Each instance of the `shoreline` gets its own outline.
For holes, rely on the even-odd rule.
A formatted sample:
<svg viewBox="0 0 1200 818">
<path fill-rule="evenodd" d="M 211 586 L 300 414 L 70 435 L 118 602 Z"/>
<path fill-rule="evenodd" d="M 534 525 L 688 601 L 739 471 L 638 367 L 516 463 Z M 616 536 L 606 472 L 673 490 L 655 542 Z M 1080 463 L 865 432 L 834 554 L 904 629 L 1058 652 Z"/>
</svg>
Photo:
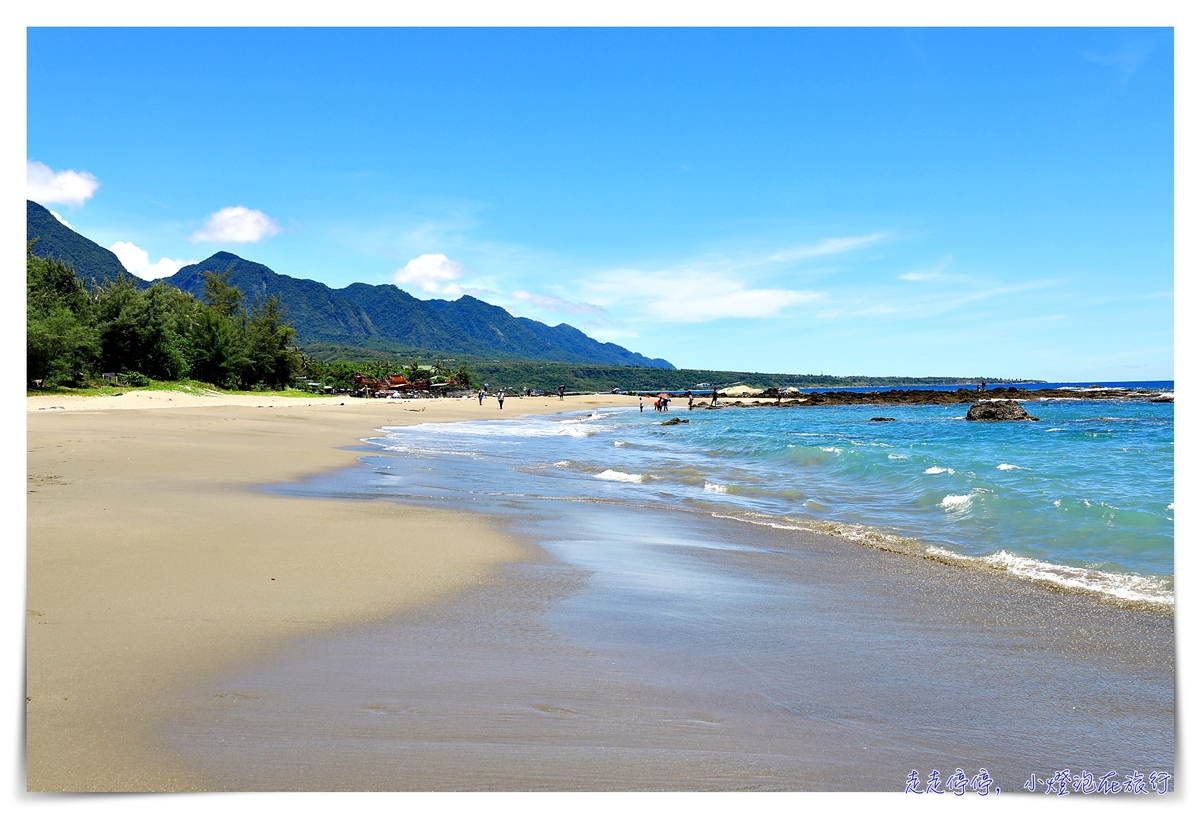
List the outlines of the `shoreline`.
<svg viewBox="0 0 1200 818">
<path fill-rule="evenodd" d="M 26 749 L 27 787 L 30 791 L 155 791 L 211 788 L 203 775 L 164 751 L 154 731 L 177 705 L 175 694 L 189 679 L 265 655 L 287 638 L 385 618 L 399 610 L 444 598 L 491 577 L 496 567 L 523 558 L 529 547 L 500 532 L 485 517 L 379 503 L 365 509 L 359 504 L 271 496 L 259 487 L 344 468 L 361 456 L 353 447 L 377 427 L 556 411 L 611 403 L 612 395 L 561 402 L 513 398 L 503 414 L 491 400 L 481 407 L 474 401 L 360 401 L 288 399 L 153 392 L 110 397 L 47 396 L 27 399 Z"/>
<path fill-rule="evenodd" d="M 875 550 L 905 555 L 966 570 L 1033 584 L 1056 593 L 1080 594 L 1106 605 L 1174 616 L 1174 573 L 1148 573 L 1131 568 L 1112 567 L 1103 569 L 1077 561 L 1056 561 L 1048 556 L 1034 556 L 1001 544 L 991 553 L 963 552 L 962 543 L 932 538 L 918 531 L 899 529 L 877 522 L 854 522 L 805 514 L 803 508 L 790 512 L 767 513 L 750 508 L 707 502 L 698 506 L 675 495 L 664 495 L 647 503 L 668 510 L 690 510 L 760 526 L 832 535 Z M 644 475 L 619 472 L 599 476 L 603 479 L 643 481 Z M 586 493 L 589 489 L 581 487 L 580 499 L 622 504 L 627 501 L 618 499 L 601 500 Z M 688 414 L 678 410 L 664 424 L 689 423 Z M 633 471 L 653 471 L 653 466 L 631 466 Z M 593 471 L 606 468 L 602 461 L 591 465 Z M 745 409 L 750 407 L 721 405 L 721 409 Z M 387 447 L 381 447 L 376 454 L 387 455 Z M 419 490 L 414 496 L 419 503 L 423 496 Z M 493 482 L 491 491 L 503 484 Z M 382 446 L 383 439 L 372 441 Z M 727 487 L 717 486 L 722 494 Z"/>
<path fill-rule="evenodd" d="M 258 396 L 239 396 L 245 403 L 190 405 L 154 392 L 135 403 L 50 410 L 28 400 L 30 477 L 28 589 L 30 616 L 28 631 L 29 789 L 221 790 L 224 775 L 214 778 L 163 745 L 162 728 L 233 700 L 248 712 L 257 700 L 237 686 L 195 697 L 197 683 L 286 662 L 298 641 L 336 646 L 365 629 L 421 619 L 422 612 L 463 610 L 479 595 L 508 593 L 514 572 L 544 561 L 545 545 L 500 517 L 451 504 L 294 496 L 263 491 L 265 487 L 341 472 L 363 456 L 360 441 L 380 427 L 588 410 L 637 401 L 607 394 L 558 399 L 512 398 L 506 415 L 490 399 L 482 409 L 475 401 L 298 399 L 258 403 Z M 98 508 L 110 515 L 118 513 L 170 513 L 172 521 L 132 527 L 141 550 L 127 548 L 131 524 L 104 527 L 101 543 L 123 545 L 122 559 L 139 561 L 137 577 L 94 552 L 95 537 L 55 556 L 58 565 L 74 557 L 72 588 L 100 583 L 90 596 L 59 588 L 59 614 L 36 607 L 52 560 L 42 559 L 53 533 L 85 528 Z M 849 555 L 849 564 L 874 564 L 923 556 L 929 568 L 901 567 L 901 572 L 931 575 L 950 570 L 955 585 L 972 586 L 974 572 L 919 554 L 895 554 L 834 534 L 839 555 L 855 548 L 876 556 Z M 1031 587 L 1021 591 L 993 590 L 990 599 L 1016 594 L 1028 600 L 1053 592 L 1045 609 L 1086 609 L 1099 601 L 1061 589 Z M 218 570 L 194 560 L 162 565 L 147 550 L 201 548 L 208 557 L 241 559 L 240 571 Z M 61 449 L 76 447 L 70 468 L 34 470 L 59 455 L 44 447 L 57 430 L 68 434 Z M 85 679 L 90 688 L 83 704 L 57 704 L 51 687 Z M 210 526 L 206 511 L 221 503 L 220 544 L 181 530 L 187 524 Z M 764 532 L 733 537 L 736 541 L 771 537 L 828 538 L 830 533 Z M 82 505 L 51 524 L 36 509 L 82 501 Z M 106 468 L 103 486 L 87 491 L 87 457 Z M 283 606 L 259 594 L 281 590 L 281 579 L 301 595 Z M 165 594 L 154 590 L 172 570 L 198 580 L 184 589 L 176 579 Z M 1133 611 L 1086 615 L 1117 623 L 1139 621 Z M 233 611 L 195 599 L 219 588 Z M 108 606 L 97 622 L 84 622 L 88 599 Z M 398 531 L 406 548 L 424 545 L 423 558 L 388 547 Z M 404 567 L 389 577 L 364 572 L 390 560 Z M 277 580 L 246 582 L 243 571 L 266 568 Z M 73 667 L 47 676 L 46 667 L 69 656 Z M 299 558 L 309 561 L 292 577 L 280 566 Z M 271 552 L 254 561 L 236 553 L 247 547 Z M 188 615 L 213 619 L 206 627 L 188 629 Z M 148 625 L 134 620 L 138 612 L 168 620 Z M 347 559 L 360 560 L 337 577 L 329 573 Z M 89 777 L 83 767 L 103 757 L 103 769 Z M 123 470 L 113 454 L 137 450 Z M 419 788 L 442 788 L 435 776 L 420 779 Z M 471 788 L 468 770 L 459 768 L 459 787 Z M 337 542 L 338 560 L 329 561 L 326 542 Z M 652 521 L 672 509 L 645 509 Z M 126 599 L 109 594 L 115 585 L 129 592 Z M 228 534 L 239 525 L 254 527 L 251 533 Z M 753 522 L 729 520 L 728 524 L 751 529 Z M 163 544 L 162 527 L 172 531 L 173 541 Z M 549 788 L 577 789 L 561 779 Z M 104 632 L 104 626 L 120 625 L 121 633 Z"/>
<path fill-rule="evenodd" d="M 187 711 L 170 729 L 170 739 L 235 789 L 530 790 L 899 790 L 909 770 L 986 766 L 1010 793 L 1035 769 L 1140 765 L 1173 772 L 1174 628 L 1171 617 L 1106 605 L 1083 595 L 1056 593 L 1012 577 L 995 578 L 905 554 L 881 552 L 829 534 L 766 528 L 680 509 L 557 499 L 510 503 L 498 497 L 496 506 L 483 502 L 500 529 L 546 553 L 500 567 L 501 580 L 369 626 L 296 641 L 286 653 L 195 682 Z M 345 497 L 367 498 L 356 475 L 345 471 L 318 492 L 342 483 Z M 1122 730 L 1105 718 L 1115 707 L 1125 712 Z M 443 508 L 474 507 L 445 498 Z"/>
</svg>

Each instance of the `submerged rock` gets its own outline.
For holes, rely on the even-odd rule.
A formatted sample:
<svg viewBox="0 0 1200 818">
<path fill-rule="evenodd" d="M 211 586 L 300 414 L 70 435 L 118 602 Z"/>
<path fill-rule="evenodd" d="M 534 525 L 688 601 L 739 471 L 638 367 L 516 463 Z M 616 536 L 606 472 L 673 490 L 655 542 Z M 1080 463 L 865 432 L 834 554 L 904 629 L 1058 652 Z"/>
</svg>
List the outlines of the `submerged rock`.
<svg viewBox="0 0 1200 818">
<path fill-rule="evenodd" d="M 889 417 L 873 417 L 869 419 L 872 422 L 895 422 L 895 418 Z"/>
<path fill-rule="evenodd" d="M 661 423 L 660 425 L 669 426 L 681 424 L 688 424 L 690 420 L 681 418 L 675 417 Z"/>
<path fill-rule="evenodd" d="M 967 410 L 966 420 L 991 421 L 1039 421 L 1037 417 L 1031 416 L 1018 402 L 1011 400 L 996 400 L 974 404 Z"/>
</svg>

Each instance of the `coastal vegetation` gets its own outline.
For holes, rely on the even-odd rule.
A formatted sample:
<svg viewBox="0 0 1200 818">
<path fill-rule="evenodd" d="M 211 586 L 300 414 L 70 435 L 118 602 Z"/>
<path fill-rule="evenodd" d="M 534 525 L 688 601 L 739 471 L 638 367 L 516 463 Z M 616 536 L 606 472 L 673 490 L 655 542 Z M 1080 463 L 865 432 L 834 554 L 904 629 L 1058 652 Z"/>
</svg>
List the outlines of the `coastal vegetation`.
<svg viewBox="0 0 1200 818">
<path fill-rule="evenodd" d="M 465 366 L 472 375 L 472 382 L 522 391 L 528 389 L 551 391 L 562 385 L 570 392 L 646 391 L 721 388 L 740 384 L 758 389 L 779 388 L 827 388 L 871 386 L 961 385 L 974 386 L 984 379 L 989 385 L 1014 382 L 994 377 L 975 378 L 958 376 L 904 377 L 838 376 L 819 374 L 794 374 L 696 369 L 681 369 L 574 363 L 465 355 L 409 348 L 398 354 L 383 354 L 377 349 L 326 344 L 307 344 L 300 346 L 310 371 L 349 372 L 400 372 L 406 361 L 418 360 L 454 369 Z"/>
<path fill-rule="evenodd" d="M 277 296 L 262 296 L 246 307 L 241 290 L 229 283 L 228 273 L 206 272 L 203 300 L 158 281 L 143 290 L 122 272 L 109 281 L 92 281 L 86 286 L 67 261 L 34 255 L 32 241 L 27 245 L 27 378 L 32 385 L 43 387 L 80 387 L 110 379 L 129 386 L 144 386 L 152 380 L 173 381 L 190 378 L 224 388 L 285 387 L 292 383 L 303 361 L 293 346 L 294 333 Z"/>
</svg>

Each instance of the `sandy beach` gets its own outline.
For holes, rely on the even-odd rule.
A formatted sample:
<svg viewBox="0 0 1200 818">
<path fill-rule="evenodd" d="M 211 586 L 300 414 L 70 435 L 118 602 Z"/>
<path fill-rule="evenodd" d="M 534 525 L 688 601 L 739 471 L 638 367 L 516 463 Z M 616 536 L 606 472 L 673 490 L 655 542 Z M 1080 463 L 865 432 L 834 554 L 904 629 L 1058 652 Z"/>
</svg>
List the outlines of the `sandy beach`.
<svg viewBox="0 0 1200 818">
<path fill-rule="evenodd" d="M 379 428 L 636 405 L 636 398 L 603 395 L 497 401 L 308 399 L 137 392 L 98 398 L 28 397 L 27 786 L 32 791 L 356 790 L 901 790 L 908 771 L 986 766 L 1007 787 L 1063 767 L 1174 770 L 1174 626 L 1171 614 L 1125 609 L 1029 583 L 870 548 L 829 534 L 775 529 L 702 514 L 644 506 L 479 496 L 471 505 L 435 494 L 379 493 L 392 480 L 434 474 L 431 485 L 479 484 L 494 458 L 454 461 L 446 468 L 361 443 Z"/>
<path fill-rule="evenodd" d="M 336 398 L 291 399 L 135 391 L 115 397 L 27 397 L 27 786 L 30 791 L 148 791 L 220 788 L 162 745 L 156 729 L 179 707 L 177 692 L 197 677 L 268 656 L 284 639 L 377 620 L 490 581 L 497 567 L 522 558 L 529 550 L 481 516 L 378 503 L 301 499 L 264 494 L 259 486 L 343 468 L 356 462 L 355 445 L 378 427 L 581 409 L 629 400 L 606 395 L 558 399 L 509 398 L 502 413 L 494 400 L 372 401 Z"/>
</svg>

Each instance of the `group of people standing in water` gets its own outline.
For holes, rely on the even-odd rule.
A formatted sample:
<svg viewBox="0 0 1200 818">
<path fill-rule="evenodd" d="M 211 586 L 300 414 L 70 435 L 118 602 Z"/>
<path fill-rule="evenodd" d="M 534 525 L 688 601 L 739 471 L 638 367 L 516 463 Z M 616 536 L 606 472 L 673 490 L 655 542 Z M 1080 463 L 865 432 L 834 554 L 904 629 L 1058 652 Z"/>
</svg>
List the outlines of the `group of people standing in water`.
<svg viewBox="0 0 1200 818">
<path fill-rule="evenodd" d="M 669 409 L 670 396 L 660 392 L 653 403 L 654 411 L 666 413 Z M 478 391 L 477 396 L 479 405 L 482 406 L 489 385 L 485 383 Z M 502 388 L 496 394 L 500 410 L 503 406 L 506 395 Z M 649 393 L 638 396 L 639 412 L 644 412 L 644 398 L 652 397 Z M 685 393 L 688 399 L 688 410 L 694 409 L 695 399 L 690 390 Z M 565 392 L 565 386 L 560 385 L 556 391 L 560 400 L 564 400 Z M 717 392 L 714 388 L 712 392 L 712 405 L 716 405 Z M 532 390 L 526 389 L 526 395 L 532 394 Z M 613 390 L 615 394 L 618 390 Z"/>
<path fill-rule="evenodd" d="M 657 397 L 654 403 L 654 410 L 657 412 L 667 412 L 669 408 L 670 396 L 664 393 L 660 393 Z M 688 399 L 687 407 L 689 411 L 694 409 L 695 405 L 695 398 L 691 390 L 685 392 Z M 715 407 L 717 403 L 717 390 L 713 389 L 711 393 L 711 406 Z M 639 412 L 644 412 L 644 403 L 643 396 L 639 395 Z M 648 392 L 644 396 L 646 398 L 653 397 Z"/>
</svg>

